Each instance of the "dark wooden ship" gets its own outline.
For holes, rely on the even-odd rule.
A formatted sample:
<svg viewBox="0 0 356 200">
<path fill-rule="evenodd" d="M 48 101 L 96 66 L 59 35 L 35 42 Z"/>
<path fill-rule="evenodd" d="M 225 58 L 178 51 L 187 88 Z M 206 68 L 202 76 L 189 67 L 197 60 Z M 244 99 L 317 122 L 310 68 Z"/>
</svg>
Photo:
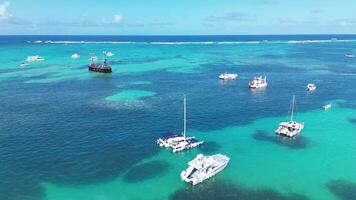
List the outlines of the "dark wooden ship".
<svg viewBox="0 0 356 200">
<path fill-rule="evenodd" d="M 112 73 L 112 69 L 108 62 L 106 53 L 104 53 L 105 57 L 104 62 L 101 64 L 96 64 L 95 62 L 95 58 L 93 57 L 91 58 L 91 62 L 88 68 L 90 70 L 88 71 L 103 73 Z"/>
</svg>

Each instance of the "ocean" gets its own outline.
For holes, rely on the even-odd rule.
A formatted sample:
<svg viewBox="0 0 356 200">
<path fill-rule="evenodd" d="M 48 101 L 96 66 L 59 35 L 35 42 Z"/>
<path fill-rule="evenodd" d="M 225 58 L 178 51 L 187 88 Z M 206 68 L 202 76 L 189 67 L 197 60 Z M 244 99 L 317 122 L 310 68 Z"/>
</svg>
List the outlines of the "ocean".
<svg viewBox="0 0 356 200">
<path fill-rule="evenodd" d="M 356 88 L 356 58 L 344 56 L 356 53 L 356 35 L 257 35 L 253 36 L 0 36 L 0 163 L 0 200 L 134 200 L 225 199 L 256 200 L 347 200 L 356 199 Z M 221 153 L 231 158 L 229 165 L 219 174 L 197 186 L 192 186 L 180 180 L 180 172 L 188 167 L 187 163 L 200 153 L 207 155 Z M 184 94 L 187 99 L 187 134 L 205 142 L 201 147 L 175 154 L 156 145 L 155 140 L 166 132 L 181 132 L 183 128 L 183 109 L 182 105 Z M 292 95 L 296 95 L 295 120 L 305 123 L 305 129 L 293 139 L 277 136 L 274 132 L 280 122 L 288 120 Z M 102 61 L 104 51 L 112 51 L 115 55 L 109 58 L 113 74 L 99 74 L 88 71 L 89 57 L 96 55 Z M 267 89 L 254 91 L 248 88 L 248 81 L 259 75 L 267 76 L 268 84 Z M 240 74 L 236 80 L 224 82 L 218 80 L 218 75 L 225 72 Z M 32 55 L 44 56 L 45 61 L 32 63 L 25 67 L 18 66 Z M 305 86 L 309 83 L 316 83 L 317 90 L 308 94 Z M 325 111 L 321 108 L 326 104 L 332 104 L 332 109 Z M 71 59 L 72 53 L 78 53 L 81 58 Z"/>
</svg>

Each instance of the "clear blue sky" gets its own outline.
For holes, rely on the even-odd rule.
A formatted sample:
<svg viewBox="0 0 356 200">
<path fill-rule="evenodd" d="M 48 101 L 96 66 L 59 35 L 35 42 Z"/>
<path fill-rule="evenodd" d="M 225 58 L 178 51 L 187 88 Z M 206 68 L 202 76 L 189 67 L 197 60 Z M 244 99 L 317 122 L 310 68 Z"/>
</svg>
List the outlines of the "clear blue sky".
<svg viewBox="0 0 356 200">
<path fill-rule="evenodd" d="M 356 0 L 350 0 L 228 0 L 102 0 L 98 1 L 90 0 L 64 0 L 60 1 L 40 0 L 0 0 L 0 34 L 103 34 L 126 35 L 150 35 L 154 34 L 165 35 L 223 34 L 319 34 L 338 33 L 351 34 L 356 33 Z"/>
</svg>

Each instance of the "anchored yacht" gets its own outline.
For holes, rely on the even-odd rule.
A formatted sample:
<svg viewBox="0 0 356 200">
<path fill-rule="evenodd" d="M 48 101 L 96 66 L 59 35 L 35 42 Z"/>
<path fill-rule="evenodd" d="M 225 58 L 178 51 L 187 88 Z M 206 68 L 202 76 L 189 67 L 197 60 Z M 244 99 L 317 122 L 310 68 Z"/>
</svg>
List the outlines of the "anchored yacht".
<svg viewBox="0 0 356 200">
<path fill-rule="evenodd" d="M 350 58 L 355 58 L 355 55 L 353 54 L 345 54 L 345 57 Z"/>
<path fill-rule="evenodd" d="M 259 76 L 260 77 L 255 77 L 254 79 L 249 82 L 249 87 L 253 89 L 261 88 L 266 87 L 267 87 L 268 83 L 267 84 L 266 75 L 265 77 Z"/>
<path fill-rule="evenodd" d="M 182 171 L 180 175 L 182 180 L 193 185 L 195 185 L 199 183 L 201 183 L 205 180 L 210 178 L 214 176 L 225 168 L 228 164 L 230 160 L 230 158 L 224 155 L 220 154 L 218 154 L 210 156 L 205 156 L 202 154 L 198 154 L 195 159 L 194 159 L 188 163 L 189 167 L 186 170 Z"/>
<path fill-rule="evenodd" d="M 25 63 L 21 63 L 20 66 L 21 67 L 25 67 L 29 65 L 30 64 L 23 62 Z"/>
<path fill-rule="evenodd" d="M 77 59 L 81 56 L 79 54 L 75 53 L 73 54 L 72 54 L 71 58 L 73 59 Z"/>
<path fill-rule="evenodd" d="M 183 128 L 183 132 L 182 134 L 178 134 L 170 133 L 163 135 L 163 137 L 159 138 L 156 142 L 160 147 L 171 148 L 173 153 L 174 153 L 190 149 L 198 146 L 204 143 L 202 142 L 204 141 L 199 141 L 194 138 L 196 137 L 187 137 L 186 134 L 186 99 L 184 96 L 184 111 Z"/>
<path fill-rule="evenodd" d="M 309 83 L 307 86 L 307 91 L 311 92 L 316 90 L 316 85 L 312 83 Z"/>
<path fill-rule="evenodd" d="M 331 104 L 327 104 L 323 106 L 324 111 L 325 110 L 327 110 L 331 109 L 332 105 Z"/>
<path fill-rule="evenodd" d="M 275 130 L 276 134 L 292 137 L 296 135 L 302 131 L 304 127 L 304 122 L 300 123 L 296 121 L 293 120 L 294 110 L 295 100 L 295 96 L 293 96 L 291 113 L 291 117 L 290 121 L 280 123 L 278 128 Z"/>
<path fill-rule="evenodd" d="M 37 55 L 35 56 L 28 56 L 27 59 L 28 62 L 37 62 L 46 60 L 42 57 Z"/>
<path fill-rule="evenodd" d="M 224 73 L 219 75 L 219 79 L 224 80 L 233 80 L 237 78 L 238 76 L 238 74 L 234 74 Z"/>
</svg>

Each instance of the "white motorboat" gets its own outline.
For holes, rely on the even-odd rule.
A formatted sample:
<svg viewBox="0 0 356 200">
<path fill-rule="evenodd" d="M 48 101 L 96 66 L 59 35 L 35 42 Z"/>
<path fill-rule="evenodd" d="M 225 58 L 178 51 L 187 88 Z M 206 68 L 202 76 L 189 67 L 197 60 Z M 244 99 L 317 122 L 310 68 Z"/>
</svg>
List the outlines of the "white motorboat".
<svg viewBox="0 0 356 200">
<path fill-rule="evenodd" d="M 190 149 L 198 146 L 204 143 L 202 142 L 204 141 L 199 141 L 194 138 L 196 137 L 187 137 L 186 134 L 186 99 L 184 96 L 184 111 L 183 128 L 183 132 L 182 134 L 178 134 L 170 133 L 163 135 L 164 136 L 155 141 L 160 147 L 171 148 L 173 153 L 174 153 Z"/>
<path fill-rule="evenodd" d="M 355 55 L 353 54 L 345 54 L 345 57 L 350 58 L 355 58 Z"/>
<path fill-rule="evenodd" d="M 46 60 L 42 57 L 37 55 L 35 56 L 28 56 L 27 59 L 28 62 L 37 62 Z"/>
<path fill-rule="evenodd" d="M 300 123 L 296 121 L 293 120 L 294 110 L 295 100 L 295 96 L 293 96 L 291 112 L 291 117 L 290 121 L 280 123 L 278 128 L 276 129 L 275 133 L 281 135 L 287 136 L 288 137 L 292 137 L 296 135 L 302 131 L 304 127 L 304 122 Z"/>
<path fill-rule="evenodd" d="M 265 77 L 259 76 L 260 77 L 255 77 L 254 79 L 249 82 L 249 87 L 253 89 L 261 88 L 266 87 L 267 87 L 268 83 L 267 84 L 266 75 Z"/>
<path fill-rule="evenodd" d="M 20 67 L 25 67 L 29 65 L 28 63 L 22 63 L 21 62 Z"/>
<path fill-rule="evenodd" d="M 316 90 L 316 85 L 312 83 L 309 83 L 307 86 L 307 91 L 311 92 Z"/>
<path fill-rule="evenodd" d="M 81 56 L 79 54 L 75 53 L 71 55 L 71 58 L 73 59 L 77 59 Z"/>
<path fill-rule="evenodd" d="M 218 154 L 210 156 L 205 156 L 202 154 L 198 154 L 195 159 L 194 159 L 188 163 L 189 166 L 186 170 L 182 171 L 180 175 L 182 180 L 193 185 L 195 185 L 199 183 L 201 183 L 205 180 L 210 178 L 223 170 L 228 164 L 230 160 L 230 158 L 224 155 L 220 154 Z"/>
<path fill-rule="evenodd" d="M 106 52 L 107 57 L 111 57 L 115 55 L 115 54 L 109 51 L 110 52 Z"/>
<path fill-rule="evenodd" d="M 323 106 L 324 111 L 325 110 L 327 110 L 331 109 L 332 105 L 331 104 L 327 104 Z"/>
<path fill-rule="evenodd" d="M 224 80 L 233 80 L 237 78 L 238 76 L 238 74 L 234 74 L 224 73 L 219 75 L 219 79 Z"/>
</svg>

